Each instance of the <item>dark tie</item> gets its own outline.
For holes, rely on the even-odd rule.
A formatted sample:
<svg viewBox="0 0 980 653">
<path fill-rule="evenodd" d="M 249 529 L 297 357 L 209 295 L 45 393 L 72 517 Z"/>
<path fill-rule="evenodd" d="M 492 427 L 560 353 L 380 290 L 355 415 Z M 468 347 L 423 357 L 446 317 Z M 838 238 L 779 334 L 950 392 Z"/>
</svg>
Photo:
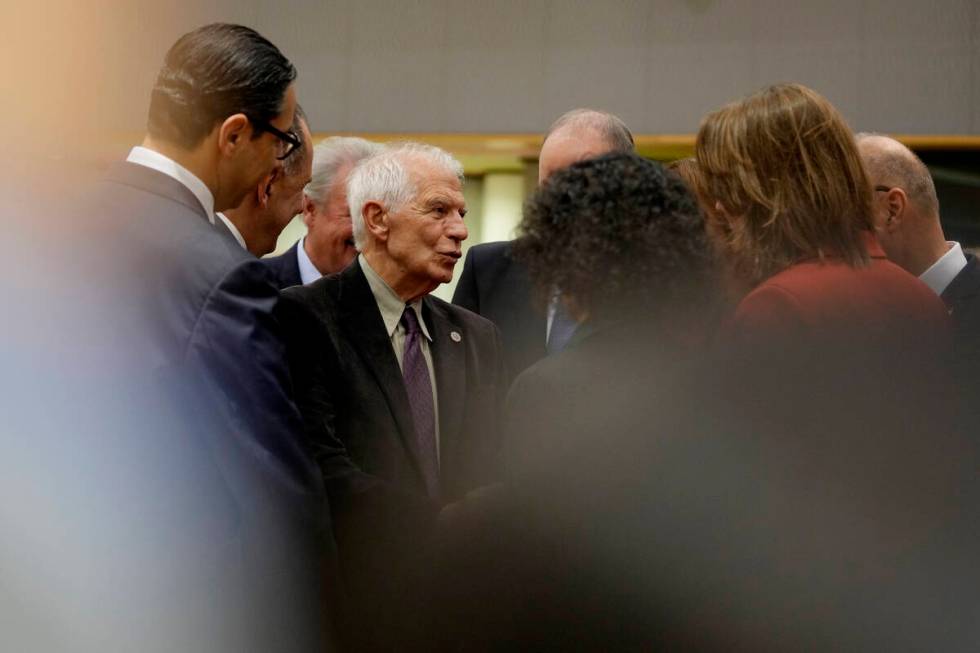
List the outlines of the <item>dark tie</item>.
<svg viewBox="0 0 980 653">
<path fill-rule="evenodd" d="M 406 335 L 404 347 L 402 371 L 414 421 L 419 455 L 424 478 L 429 496 L 434 498 L 438 496 L 438 467 L 435 435 L 435 411 L 429 371 L 422 350 L 422 341 L 423 336 L 415 311 L 410 307 L 406 307 L 401 319 Z"/>
<path fill-rule="evenodd" d="M 578 322 L 568 315 L 561 300 L 557 297 L 553 300 L 554 310 L 550 332 L 548 338 L 546 348 L 549 355 L 562 351 L 568 345 L 578 326 Z"/>
</svg>

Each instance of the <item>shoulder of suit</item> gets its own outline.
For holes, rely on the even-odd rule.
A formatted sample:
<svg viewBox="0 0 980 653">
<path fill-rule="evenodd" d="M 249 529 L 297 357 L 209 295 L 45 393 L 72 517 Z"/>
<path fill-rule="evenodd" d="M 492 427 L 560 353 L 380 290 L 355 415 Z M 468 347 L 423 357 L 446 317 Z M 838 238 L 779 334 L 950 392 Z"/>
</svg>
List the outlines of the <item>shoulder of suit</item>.
<svg viewBox="0 0 980 653">
<path fill-rule="evenodd" d="M 297 257 L 297 251 L 299 240 L 282 253 L 275 256 L 269 256 L 259 259 L 266 263 L 278 267 L 290 262 L 295 261 Z"/>
<path fill-rule="evenodd" d="M 331 301 L 338 293 L 341 280 L 338 275 L 327 275 L 308 284 L 293 286 L 280 290 L 281 297 L 300 303 L 311 304 Z"/>
<path fill-rule="evenodd" d="M 467 309 L 454 304 L 449 303 L 433 295 L 429 295 L 428 300 L 434 310 L 441 311 L 449 317 L 449 319 L 465 328 L 480 332 L 484 331 L 490 333 L 496 328 L 493 322 Z"/>
<path fill-rule="evenodd" d="M 484 262 L 506 257 L 509 259 L 513 241 L 495 241 L 476 245 L 469 248 L 467 256 Z"/>
</svg>

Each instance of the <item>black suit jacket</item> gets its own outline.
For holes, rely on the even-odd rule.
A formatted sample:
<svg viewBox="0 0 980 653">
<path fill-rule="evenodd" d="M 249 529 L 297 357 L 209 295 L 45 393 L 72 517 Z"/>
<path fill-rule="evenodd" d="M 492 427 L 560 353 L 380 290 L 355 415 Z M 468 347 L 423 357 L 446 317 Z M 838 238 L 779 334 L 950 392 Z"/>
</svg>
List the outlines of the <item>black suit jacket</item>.
<svg viewBox="0 0 980 653">
<path fill-rule="evenodd" d="M 511 241 L 477 244 L 468 250 L 463 269 L 453 297 L 453 303 L 487 318 L 498 326 L 504 343 L 507 369 L 511 379 L 546 355 L 546 313 L 534 304 L 531 284 L 526 269 L 511 257 Z"/>
<path fill-rule="evenodd" d="M 289 360 L 312 452 L 319 463 L 335 518 L 335 534 L 349 596 L 349 640 L 367 650 L 427 650 L 432 637 L 417 614 L 427 604 L 426 587 L 431 568 L 429 539 L 440 504 L 461 498 L 466 492 L 499 479 L 498 411 L 506 388 L 499 332 L 490 321 L 428 295 L 422 302 L 422 316 L 429 329 L 439 412 L 441 502 L 429 498 L 419 464 L 412 414 L 403 378 L 379 309 L 358 260 L 341 273 L 283 291 L 277 312 L 285 331 Z"/>
<path fill-rule="evenodd" d="M 384 485 L 385 491 L 428 501 L 415 446 L 414 426 L 403 378 L 377 305 L 358 260 L 344 271 L 311 284 L 284 290 L 277 312 L 285 332 L 289 359 L 311 446 L 322 470 L 328 494 L 342 506 L 363 492 Z M 499 445 L 497 415 L 505 388 L 501 342 L 496 328 L 489 321 L 429 295 L 423 299 L 422 315 L 432 335 L 431 350 L 436 379 L 440 437 L 440 487 L 443 501 L 458 499 L 470 490 L 497 478 Z"/>
<path fill-rule="evenodd" d="M 975 387 L 980 384 L 980 380 L 976 378 L 980 363 L 980 268 L 977 257 L 972 254 L 966 253 L 967 264 L 940 295 L 947 307 L 953 320 L 955 349 L 955 360 L 954 367 L 963 380 Z"/>
<path fill-rule="evenodd" d="M 203 559 L 217 563 L 233 551 L 242 557 L 228 582 L 235 589 L 219 590 L 222 571 L 206 568 L 200 575 L 217 602 L 255 601 L 257 605 L 245 609 L 254 646 L 267 648 L 288 641 L 305 650 L 307 628 L 323 621 L 314 595 L 323 545 L 330 560 L 332 542 L 319 537 L 330 525 L 320 475 L 304 447 L 301 417 L 290 396 L 291 386 L 273 309 L 279 298 L 264 265 L 212 225 L 198 199 L 181 183 L 153 169 L 127 162 L 114 165 L 97 188 L 87 209 L 98 244 L 113 256 L 93 255 L 93 273 L 113 305 L 112 333 L 128 362 L 158 381 L 155 391 L 170 397 L 177 416 L 156 437 L 185 442 L 213 469 L 211 490 L 197 499 L 203 525 L 185 563 Z M 180 477 L 183 469 L 161 471 Z M 272 595 L 296 597 L 285 603 Z"/>
<path fill-rule="evenodd" d="M 963 327 L 975 332 L 980 325 L 980 267 L 976 256 L 966 253 L 967 264 L 942 292 L 941 297 L 946 304 L 957 327 Z"/>
<path fill-rule="evenodd" d="M 297 241 L 289 250 L 278 256 L 264 258 L 260 260 L 271 270 L 273 281 L 280 290 L 297 285 L 302 285 L 302 281 L 297 256 L 297 250 L 300 241 Z"/>
</svg>

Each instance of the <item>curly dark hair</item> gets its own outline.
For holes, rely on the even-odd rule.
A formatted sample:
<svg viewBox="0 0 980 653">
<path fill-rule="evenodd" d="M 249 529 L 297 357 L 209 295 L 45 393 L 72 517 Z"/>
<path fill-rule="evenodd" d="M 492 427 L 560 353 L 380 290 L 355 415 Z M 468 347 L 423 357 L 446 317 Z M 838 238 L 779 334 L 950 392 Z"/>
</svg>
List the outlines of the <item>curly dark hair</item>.
<svg viewBox="0 0 980 653">
<path fill-rule="evenodd" d="M 698 205 L 677 175 L 666 171 L 661 165 L 633 154 L 611 154 L 577 163 L 552 175 L 527 201 L 513 255 L 527 267 L 540 302 L 546 303 L 556 289 L 591 317 L 637 311 L 662 315 L 671 307 L 695 304 L 708 298 L 714 276 L 711 251 Z"/>
</svg>

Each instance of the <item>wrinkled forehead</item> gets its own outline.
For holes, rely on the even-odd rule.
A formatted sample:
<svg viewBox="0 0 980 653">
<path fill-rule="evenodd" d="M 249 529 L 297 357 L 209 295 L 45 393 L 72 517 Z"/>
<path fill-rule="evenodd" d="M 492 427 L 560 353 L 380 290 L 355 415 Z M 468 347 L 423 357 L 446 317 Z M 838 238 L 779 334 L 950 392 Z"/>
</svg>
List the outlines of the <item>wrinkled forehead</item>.
<svg viewBox="0 0 980 653">
<path fill-rule="evenodd" d="M 423 201 L 437 197 L 463 204 L 462 183 L 454 171 L 446 167 L 426 161 L 406 162 L 413 184 L 415 201 Z"/>
</svg>

